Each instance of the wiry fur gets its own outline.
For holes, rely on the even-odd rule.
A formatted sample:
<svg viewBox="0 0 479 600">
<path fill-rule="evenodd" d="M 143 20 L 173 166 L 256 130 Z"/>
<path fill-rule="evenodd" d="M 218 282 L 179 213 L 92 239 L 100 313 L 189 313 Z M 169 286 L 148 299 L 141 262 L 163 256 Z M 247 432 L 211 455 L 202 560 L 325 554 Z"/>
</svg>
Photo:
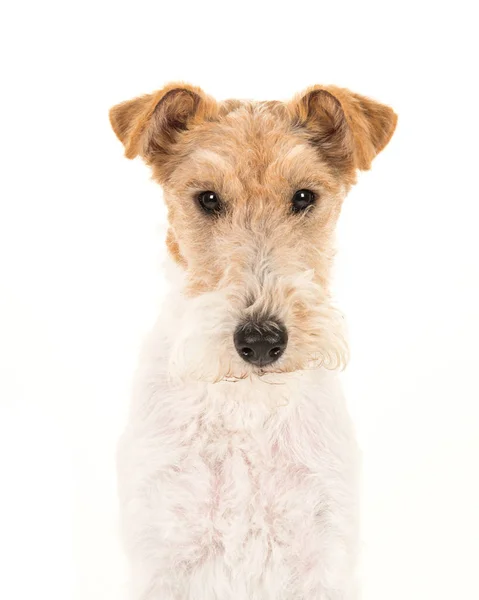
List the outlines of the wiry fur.
<svg viewBox="0 0 479 600">
<path fill-rule="evenodd" d="M 129 424 L 120 444 L 119 463 L 120 492 L 126 545 L 132 564 L 132 600 L 351 600 L 356 597 L 357 501 L 357 453 L 353 433 L 334 370 L 346 363 L 347 351 L 341 316 L 330 301 L 329 284 L 334 228 L 345 195 L 355 180 L 357 168 L 368 169 L 374 156 L 388 143 L 397 119 L 390 108 L 340 88 L 315 86 L 286 104 L 278 102 L 215 101 L 193 86 L 174 83 L 159 92 L 118 105 L 110 113 L 113 128 L 124 145 L 129 159 L 139 155 L 151 166 L 155 179 L 163 185 L 169 214 L 167 245 L 171 258 L 172 289 L 140 361 Z M 287 351 L 274 363 L 261 369 L 244 361 L 234 349 L 233 334 L 238 325 L 259 323 L 271 333 L 279 321 L 288 329 Z M 204 215 L 196 200 L 199 191 L 214 190 L 223 200 L 221 215 Z M 292 213 L 290 201 L 296 189 L 312 189 L 317 197 L 316 205 L 300 215 Z"/>
</svg>

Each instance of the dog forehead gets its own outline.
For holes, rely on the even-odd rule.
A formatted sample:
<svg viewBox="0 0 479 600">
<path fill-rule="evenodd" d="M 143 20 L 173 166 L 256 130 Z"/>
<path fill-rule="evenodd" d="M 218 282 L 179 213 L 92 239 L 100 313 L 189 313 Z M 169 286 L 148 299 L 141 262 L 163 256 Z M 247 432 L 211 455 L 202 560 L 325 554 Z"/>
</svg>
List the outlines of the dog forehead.
<svg viewBox="0 0 479 600">
<path fill-rule="evenodd" d="M 266 163 L 275 158 L 285 145 L 292 144 L 294 139 L 292 123 L 286 116 L 284 106 L 282 111 L 271 107 L 271 103 L 247 102 L 237 107 L 224 115 L 220 115 L 217 120 L 208 122 L 190 132 L 189 140 L 194 140 L 196 147 L 213 152 L 221 156 Z"/>
<path fill-rule="evenodd" d="M 303 132 L 294 127 L 284 104 L 277 102 L 243 102 L 217 120 L 204 123 L 193 129 L 186 135 L 183 155 L 184 161 L 177 175 L 192 175 L 209 178 L 230 176 L 239 178 L 247 182 L 258 181 L 264 182 L 266 178 L 287 177 L 289 172 L 299 173 L 302 169 L 307 173 L 308 168 L 313 164 L 318 167 L 318 156 L 311 144 L 309 144 Z"/>
</svg>

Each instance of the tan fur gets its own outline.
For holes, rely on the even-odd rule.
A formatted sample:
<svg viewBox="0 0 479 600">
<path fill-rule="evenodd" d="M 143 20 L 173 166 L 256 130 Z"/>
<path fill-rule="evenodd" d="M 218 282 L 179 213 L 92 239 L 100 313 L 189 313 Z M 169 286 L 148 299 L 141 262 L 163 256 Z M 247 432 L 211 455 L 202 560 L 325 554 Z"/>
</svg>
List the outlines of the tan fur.
<svg viewBox="0 0 479 600">
<path fill-rule="evenodd" d="M 195 295 L 220 288 L 238 286 L 253 269 L 256 280 L 261 281 L 271 271 L 277 272 L 286 281 L 297 272 L 309 270 L 314 273 L 314 280 L 328 297 L 329 270 L 333 252 L 332 236 L 344 197 L 356 178 L 356 169 L 370 169 L 372 159 L 387 145 L 395 129 L 397 117 L 391 108 L 344 89 L 331 86 L 313 86 L 287 103 L 229 100 L 218 103 L 197 87 L 173 83 L 159 91 L 115 106 L 109 111 L 113 129 L 124 145 L 127 158 L 141 156 L 152 168 L 153 176 L 164 188 L 169 215 L 167 246 L 172 257 L 187 270 L 190 294 Z M 207 189 L 219 194 L 225 206 L 224 214 L 213 218 L 203 213 L 197 202 L 197 194 Z M 300 215 L 291 213 L 291 199 L 295 191 L 306 188 L 317 195 L 316 205 Z M 291 309 L 298 331 L 312 327 L 311 308 L 299 300 Z M 275 294 L 284 300 L 295 291 L 280 287 L 279 278 L 270 288 L 271 297 L 265 298 L 266 283 L 251 301 L 261 295 L 262 309 L 275 304 Z"/>
<path fill-rule="evenodd" d="M 304 123 L 312 129 L 325 128 L 329 124 L 330 135 L 333 134 L 334 141 L 342 152 L 352 154 L 352 160 L 349 166 L 362 170 L 368 170 L 374 157 L 385 147 L 393 135 L 397 122 L 397 116 L 390 107 L 345 89 L 334 86 L 313 86 L 297 97 L 290 105 L 293 112 L 299 114 Z"/>
</svg>

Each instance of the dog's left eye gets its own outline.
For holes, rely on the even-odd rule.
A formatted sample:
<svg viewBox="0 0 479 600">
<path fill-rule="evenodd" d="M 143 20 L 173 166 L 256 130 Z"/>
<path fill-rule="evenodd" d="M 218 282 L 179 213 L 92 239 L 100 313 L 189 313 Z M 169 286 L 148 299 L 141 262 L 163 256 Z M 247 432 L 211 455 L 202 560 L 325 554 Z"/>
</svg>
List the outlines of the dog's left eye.
<svg viewBox="0 0 479 600">
<path fill-rule="evenodd" d="M 203 191 L 198 196 L 198 202 L 205 213 L 210 214 L 218 214 L 221 210 L 221 201 L 219 197 L 215 192 L 211 191 Z"/>
<path fill-rule="evenodd" d="M 315 203 L 316 198 L 314 193 L 312 191 L 305 189 L 300 190 L 296 191 L 292 198 L 292 208 L 293 212 L 297 213 L 303 211 Z"/>
</svg>

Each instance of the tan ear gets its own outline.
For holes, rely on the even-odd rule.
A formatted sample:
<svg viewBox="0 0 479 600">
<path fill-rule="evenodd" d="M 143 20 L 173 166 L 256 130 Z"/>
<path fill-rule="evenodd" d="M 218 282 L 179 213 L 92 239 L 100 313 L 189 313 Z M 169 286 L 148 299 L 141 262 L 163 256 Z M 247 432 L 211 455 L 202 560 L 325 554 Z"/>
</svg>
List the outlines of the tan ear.
<svg viewBox="0 0 479 600">
<path fill-rule="evenodd" d="M 125 157 L 132 159 L 139 155 L 149 162 L 154 158 L 160 158 L 169 154 L 180 133 L 184 131 L 203 119 L 213 117 L 217 110 L 216 102 L 205 94 L 200 88 L 188 85 L 172 83 L 159 91 L 124 102 L 113 107 L 109 114 L 112 127 L 115 133 L 125 147 Z"/>
<path fill-rule="evenodd" d="M 341 171 L 346 170 L 352 167 L 363 170 L 368 170 L 374 157 L 385 147 L 393 135 L 397 121 L 397 116 L 391 108 L 366 97 L 353 93 L 346 89 L 333 86 L 314 86 L 295 99 L 290 105 L 299 123 L 310 132 L 311 140 L 321 151 L 334 167 Z"/>
</svg>

